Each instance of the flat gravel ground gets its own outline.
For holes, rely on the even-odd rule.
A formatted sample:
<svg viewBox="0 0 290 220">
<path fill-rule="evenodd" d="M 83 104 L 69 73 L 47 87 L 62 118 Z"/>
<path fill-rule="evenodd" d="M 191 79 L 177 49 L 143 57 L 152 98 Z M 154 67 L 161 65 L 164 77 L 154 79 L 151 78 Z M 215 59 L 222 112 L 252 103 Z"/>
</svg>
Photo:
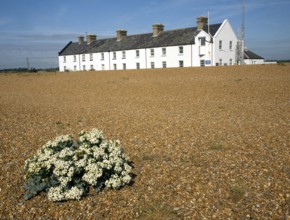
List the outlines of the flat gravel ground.
<svg viewBox="0 0 290 220">
<path fill-rule="evenodd" d="M 53 73 L 26 73 L 0 74 L 0 219 L 190 219 L 289 219 L 290 207 L 290 65 L 268 65 L 196 68 L 85 72 Z M 127 154 L 134 163 L 134 183 L 119 190 L 104 189 L 100 194 L 92 188 L 87 196 L 78 201 L 55 203 L 49 201 L 45 192 L 27 201 L 23 200 L 23 173 L 24 161 L 34 155 L 38 149 L 47 142 L 62 134 L 72 134 L 76 136 L 82 130 L 89 130 L 96 127 L 103 131 L 106 139 L 119 139 Z"/>
</svg>

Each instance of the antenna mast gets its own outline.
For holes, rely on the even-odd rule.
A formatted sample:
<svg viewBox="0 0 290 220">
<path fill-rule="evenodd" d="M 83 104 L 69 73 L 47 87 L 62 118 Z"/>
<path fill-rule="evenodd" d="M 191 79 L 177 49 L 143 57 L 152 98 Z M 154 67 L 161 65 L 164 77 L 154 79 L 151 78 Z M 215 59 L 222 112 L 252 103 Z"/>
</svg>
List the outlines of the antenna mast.
<svg viewBox="0 0 290 220">
<path fill-rule="evenodd" d="M 241 63 L 243 66 L 244 62 L 244 55 L 245 39 L 245 0 L 243 0 L 243 4 L 242 8 L 243 6 L 242 15 L 242 20 L 241 35 Z"/>
</svg>

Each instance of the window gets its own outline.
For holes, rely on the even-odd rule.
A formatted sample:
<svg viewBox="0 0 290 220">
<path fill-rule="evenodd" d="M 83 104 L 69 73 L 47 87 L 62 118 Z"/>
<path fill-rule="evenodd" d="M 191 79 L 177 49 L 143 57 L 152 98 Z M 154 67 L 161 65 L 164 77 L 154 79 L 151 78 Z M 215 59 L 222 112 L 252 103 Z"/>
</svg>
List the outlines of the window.
<svg viewBox="0 0 290 220">
<path fill-rule="evenodd" d="M 83 66 L 83 70 L 85 71 L 86 70 L 86 66 L 84 64 Z"/>
<path fill-rule="evenodd" d="M 151 57 L 154 57 L 154 49 L 150 49 L 150 53 Z"/>
<path fill-rule="evenodd" d="M 232 59 L 229 60 L 229 65 L 232 65 Z"/>
<path fill-rule="evenodd" d="M 229 49 L 232 50 L 232 41 L 230 41 L 229 44 Z"/>
<path fill-rule="evenodd" d="M 155 67 L 155 63 L 153 62 L 151 62 L 151 69 L 154 69 Z"/>
<path fill-rule="evenodd" d="M 219 48 L 221 51 L 222 47 L 222 41 L 220 39 L 219 44 Z"/>
<path fill-rule="evenodd" d="M 180 55 L 183 54 L 183 46 L 180 46 L 179 49 L 179 53 Z"/>
<path fill-rule="evenodd" d="M 90 70 L 94 70 L 94 68 L 92 64 L 90 67 Z"/>
<path fill-rule="evenodd" d="M 200 42 L 200 46 L 205 46 L 206 39 L 204 38 L 206 37 L 203 37 L 199 38 Z"/>
<path fill-rule="evenodd" d="M 163 68 L 167 68 L 167 64 L 166 61 L 163 61 L 162 64 Z"/>
<path fill-rule="evenodd" d="M 90 54 L 90 61 L 93 61 L 93 54 Z"/>
<path fill-rule="evenodd" d="M 76 55 L 74 55 L 74 62 L 76 62 Z"/>
<path fill-rule="evenodd" d="M 126 63 L 123 63 L 123 69 L 126 70 Z"/>
<path fill-rule="evenodd" d="M 77 70 L 77 66 L 75 64 L 74 69 L 75 72 Z"/>
<path fill-rule="evenodd" d="M 104 60 L 104 53 L 101 53 L 101 60 Z"/>
<path fill-rule="evenodd" d="M 166 48 L 162 48 L 162 56 L 166 56 Z"/>
<path fill-rule="evenodd" d="M 63 59 L 63 63 L 66 63 L 66 56 L 64 56 Z"/>
<path fill-rule="evenodd" d="M 117 64 L 113 64 L 113 66 L 114 70 L 117 70 Z"/>
<path fill-rule="evenodd" d="M 136 69 L 140 69 L 140 63 L 136 63 Z"/>
<path fill-rule="evenodd" d="M 116 60 L 116 52 L 113 52 L 113 60 Z"/>
<path fill-rule="evenodd" d="M 67 71 L 67 67 L 65 65 L 64 67 L 64 71 Z"/>
<path fill-rule="evenodd" d="M 219 59 L 219 65 L 222 66 L 222 59 Z"/>
<path fill-rule="evenodd" d="M 85 54 L 83 54 L 82 57 L 82 61 L 85 61 Z"/>
<path fill-rule="evenodd" d="M 200 66 L 205 66 L 205 60 L 200 60 Z"/>
<path fill-rule="evenodd" d="M 183 60 L 180 60 L 179 63 L 179 67 L 184 67 L 184 63 Z"/>
<path fill-rule="evenodd" d="M 102 70 L 105 70 L 105 66 L 106 65 L 102 64 Z"/>
<path fill-rule="evenodd" d="M 122 51 L 122 59 L 126 59 L 126 51 Z"/>
<path fill-rule="evenodd" d="M 140 55 L 139 50 L 136 50 L 136 56 L 138 59 Z"/>
</svg>

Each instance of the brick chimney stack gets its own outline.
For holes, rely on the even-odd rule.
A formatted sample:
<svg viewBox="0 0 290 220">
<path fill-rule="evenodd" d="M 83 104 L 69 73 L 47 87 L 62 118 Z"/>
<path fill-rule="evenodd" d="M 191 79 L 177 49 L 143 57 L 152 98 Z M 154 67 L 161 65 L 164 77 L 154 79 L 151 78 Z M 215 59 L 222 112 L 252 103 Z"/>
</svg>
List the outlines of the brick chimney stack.
<svg viewBox="0 0 290 220">
<path fill-rule="evenodd" d="M 153 37 L 155 37 L 159 35 L 160 33 L 164 31 L 164 25 L 162 24 L 154 24 L 152 25 L 153 29 Z"/>
<path fill-rule="evenodd" d="M 127 35 L 127 31 L 125 30 L 118 30 L 116 31 L 117 35 L 117 41 L 120 41 L 124 39 L 124 37 L 125 39 Z"/>
<path fill-rule="evenodd" d="M 199 16 L 201 17 L 197 17 L 197 29 L 200 30 L 204 28 L 202 27 L 205 27 L 208 23 L 208 18 L 204 16 Z"/>
</svg>

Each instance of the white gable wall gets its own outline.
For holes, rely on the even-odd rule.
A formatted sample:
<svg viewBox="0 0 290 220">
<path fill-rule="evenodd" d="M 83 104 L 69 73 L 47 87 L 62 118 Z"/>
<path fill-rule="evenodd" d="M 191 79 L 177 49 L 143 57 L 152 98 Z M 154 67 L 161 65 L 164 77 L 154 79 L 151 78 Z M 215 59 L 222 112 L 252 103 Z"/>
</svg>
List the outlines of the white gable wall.
<svg viewBox="0 0 290 220">
<path fill-rule="evenodd" d="M 230 59 L 233 65 L 235 63 L 236 49 L 237 41 L 237 37 L 232 28 L 228 20 L 225 20 L 222 24 L 220 28 L 215 35 L 213 40 L 214 42 L 214 52 L 213 56 L 214 64 L 217 65 L 221 65 L 219 64 L 226 65 L 230 65 Z M 232 48 L 230 48 L 230 42 L 232 42 Z M 220 46 L 220 41 L 221 43 L 221 49 Z"/>
</svg>

